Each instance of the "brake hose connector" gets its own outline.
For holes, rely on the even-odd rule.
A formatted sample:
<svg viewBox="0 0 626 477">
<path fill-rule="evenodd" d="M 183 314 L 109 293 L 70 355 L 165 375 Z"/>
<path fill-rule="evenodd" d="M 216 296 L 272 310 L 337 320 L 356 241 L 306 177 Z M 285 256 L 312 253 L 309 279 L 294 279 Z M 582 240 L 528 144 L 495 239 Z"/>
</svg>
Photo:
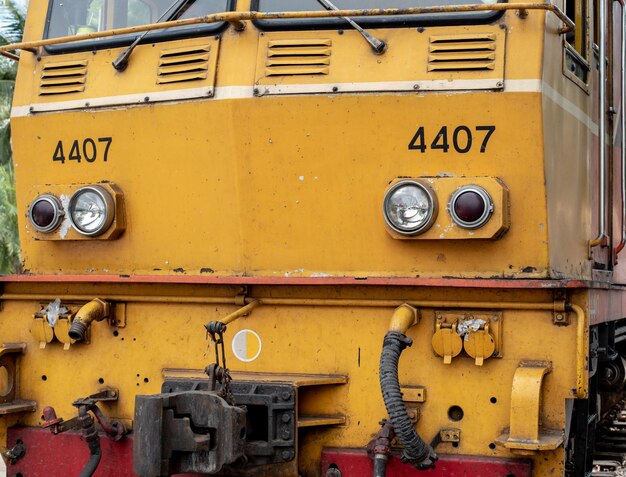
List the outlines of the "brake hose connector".
<svg viewBox="0 0 626 477">
<path fill-rule="evenodd" d="M 69 332 L 69 337 L 78 342 L 82 341 L 85 339 L 87 331 L 93 321 L 101 321 L 110 316 L 110 305 L 106 302 L 97 298 L 82 306 L 76 314 L 72 322 Z"/>
<path fill-rule="evenodd" d="M 380 383 L 384 402 L 396 435 L 404 447 L 402 458 L 403 462 L 408 463 L 421 470 L 433 468 L 437 459 L 436 453 L 417 433 L 405 407 L 401 393 L 398 375 L 398 366 L 400 355 L 405 348 L 411 346 L 412 340 L 405 334 L 410 327 L 418 323 L 419 318 L 418 311 L 407 303 L 394 310 L 389 329 L 384 339 L 380 363 Z"/>
</svg>

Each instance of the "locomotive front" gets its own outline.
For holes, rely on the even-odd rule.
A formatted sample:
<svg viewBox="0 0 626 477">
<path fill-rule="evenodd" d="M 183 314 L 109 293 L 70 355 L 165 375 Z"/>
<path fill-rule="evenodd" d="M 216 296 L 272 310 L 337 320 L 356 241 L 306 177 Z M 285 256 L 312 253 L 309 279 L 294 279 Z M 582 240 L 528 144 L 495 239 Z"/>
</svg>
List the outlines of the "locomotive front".
<svg viewBox="0 0 626 477">
<path fill-rule="evenodd" d="M 593 68 L 580 75 L 569 66 L 587 55 L 569 17 L 552 5 L 509 2 L 474 5 L 442 0 L 424 6 L 412 1 L 154 0 L 31 1 L 15 93 L 12 126 L 24 274 L 2 278 L 0 329 L 4 391 L 0 404 L 10 475 L 128 475 L 153 476 L 194 473 L 240 476 L 338 477 L 427 475 L 544 476 L 589 467 L 583 434 L 598 391 L 589 392 L 589 313 L 603 298 L 590 292 L 592 270 L 587 239 L 594 234 L 592 186 L 581 182 L 597 132 L 580 117 L 593 114 L 591 95 L 577 96 L 595 78 Z M 565 50 L 571 56 L 565 76 L 559 59 Z M 562 182 L 576 183 L 576 191 L 561 192 Z M 578 131 L 574 139 L 560 141 L 571 130 Z M 590 251 L 602 262 L 601 246 Z"/>
</svg>

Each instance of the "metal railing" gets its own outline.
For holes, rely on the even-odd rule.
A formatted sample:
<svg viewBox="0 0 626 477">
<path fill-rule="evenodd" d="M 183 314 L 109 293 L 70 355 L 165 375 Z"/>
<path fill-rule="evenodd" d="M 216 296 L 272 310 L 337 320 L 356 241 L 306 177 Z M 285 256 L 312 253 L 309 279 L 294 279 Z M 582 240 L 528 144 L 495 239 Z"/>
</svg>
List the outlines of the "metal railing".
<svg viewBox="0 0 626 477">
<path fill-rule="evenodd" d="M 62 37 L 22 42 L 0 46 L 0 55 L 6 56 L 12 59 L 18 59 L 16 55 L 8 52 L 16 50 L 24 50 L 34 52 L 40 47 L 81 41 L 119 36 L 157 30 L 161 30 L 192 25 L 226 22 L 231 23 L 238 32 L 245 29 L 245 21 L 281 19 L 298 19 L 352 17 L 403 16 L 415 16 L 419 15 L 474 12 L 518 11 L 520 18 L 527 18 L 529 10 L 549 11 L 555 14 L 564 25 L 558 31 L 562 34 L 574 31 L 576 25 L 556 6 L 549 3 L 497 3 L 492 4 L 450 5 L 404 8 L 374 9 L 362 9 L 327 11 L 306 11 L 260 12 L 255 11 L 241 12 L 226 12 L 185 19 L 121 28 Z"/>
</svg>

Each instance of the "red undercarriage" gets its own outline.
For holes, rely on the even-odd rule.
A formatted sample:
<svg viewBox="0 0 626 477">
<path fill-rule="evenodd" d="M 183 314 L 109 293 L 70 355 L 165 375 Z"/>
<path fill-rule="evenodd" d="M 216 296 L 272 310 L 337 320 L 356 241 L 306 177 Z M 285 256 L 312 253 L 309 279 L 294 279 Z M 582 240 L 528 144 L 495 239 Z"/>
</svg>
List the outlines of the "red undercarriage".
<svg viewBox="0 0 626 477">
<path fill-rule="evenodd" d="M 10 428 L 8 434 L 9 447 L 15 445 L 18 439 L 22 441 L 26 450 L 25 455 L 13 464 L 7 466 L 7 477 L 71 477 L 79 475 L 89 456 L 89 451 L 79 432 L 68 432 L 54 436 L 47 430 L 25 427 Z M 532 477 L 530 461 L 463 456 L 442 456 L 435 470 L 418 471 L 407 465 L 402 464 L 398 458 L 391 457 L 387 467 L 387 477 Z M 102 433 L 101 437 L 102 461 L 93 477 L 126 477 L 135 475 L 132 471 L 132 438 L 127 438 L 119 442 L 113 442 Z M 322 476 L 326 475 L 327 468 L 335 465 L 340 471 L 342 477 L 368 477 L 373 475 L 373 464 L 364 450 L 346 449 L 326 449 L 322 456 Z M 269 472 L 266 477 L 273 477 Z"/>
</svg>

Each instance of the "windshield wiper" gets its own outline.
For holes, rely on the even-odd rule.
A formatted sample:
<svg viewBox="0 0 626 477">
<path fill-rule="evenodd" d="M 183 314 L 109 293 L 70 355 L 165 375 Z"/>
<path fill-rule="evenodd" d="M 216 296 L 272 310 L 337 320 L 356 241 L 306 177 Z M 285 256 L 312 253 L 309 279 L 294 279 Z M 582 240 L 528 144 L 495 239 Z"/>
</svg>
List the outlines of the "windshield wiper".
<svg viewBox="0 0 626 477">
<path fill-rule="evenodd" d="M 127 68 L 130 56 L 135 48 L 145 37 L 150 31 L 146 31 L 138 36 L 128 48 L 118 56 L 116 60 L 112 62 L 113 67 L 118 71 L 123 71 Z M 159 17 L 155 23 L 159 23 L 166 18 L 174 18 L 188 3 L 196 1 L 194 0 L 183 0 L 181 3 L 180 0 L 175 0 L 175 2 Z M 173 9 L 174 11 L 170 13 Z"/>
<path fill-rule="evenodd" d="M 384 41 L 378 39 L 366 31 L 353 20 L 351 18 L 342 16 L 341 18 L 349 23 L 353 28 L 359 32 L 370 45 L 374 51 L 378 54 L 382 54 L 385 50 L 387 45 Z M 325 9 L 338 11 L 339 9 L 329 0 L 317 0 Z"/>
</svg>

